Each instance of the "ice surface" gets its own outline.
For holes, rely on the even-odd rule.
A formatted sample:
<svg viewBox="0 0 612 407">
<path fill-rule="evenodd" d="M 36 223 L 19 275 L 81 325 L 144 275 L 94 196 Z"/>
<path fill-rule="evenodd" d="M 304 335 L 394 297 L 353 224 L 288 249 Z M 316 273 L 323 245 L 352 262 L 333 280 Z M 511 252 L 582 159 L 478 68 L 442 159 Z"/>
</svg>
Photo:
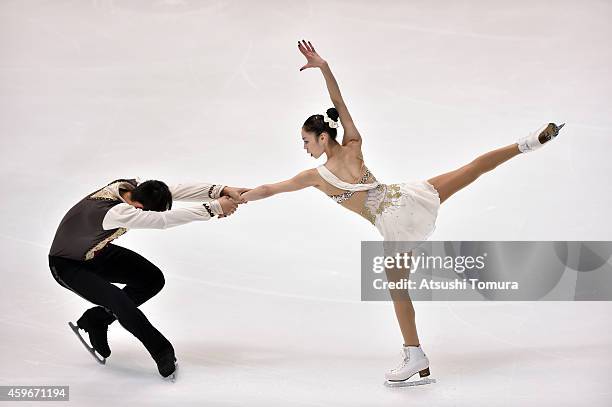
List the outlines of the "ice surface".
<svg viewBox="0 0 612 407">
<path fill-rule="evenodd" d="M 611 3 L 599 1 L 426 2 L 312 1 L 3 1 L 0 5 L 0 147 L 2 283 L 0 287 L 0 385 L 69 385 L 72 405 L 129 405 L 144 399 L 151 405 L 367 406 L 431 405 L 542 406 L 611 406 L 612 328 L 610 303 L 416 303 L 419 332 L 437 384 L 399 389 L 383 387 L 384 372 L 397 364 L 401 339 L 391 304 L 359 302 L 359 241 L 379 239 L 375 228 L 312 189 L 242 206 L 234 217 L 159 231 L 131 231 L 116 242 L 144 254 L 166 273 L 165 290 L 141 308 L 175 345 L 182 372 L 175 384 L 163 382 L 145 349 L 116 323 L 108 330 L 112 354 L 104 367 L 95 363 L 67 327 L 89 304 L 54 282 L 45 260 L 55 229 L 66 210 L 84 195 L 116 178 L 139 176 L 172 182 L 197 180 L 249 186 L 285 179 L 319 164 L 303 152 L 299 126 L 309 116 L 331 106 L 319 71 L 297 71 L 303 62 L 296 45 L 301 38 L 310 39 L 331 65 L 362 136 L 365 161 L 381 182 L 397 182 L 430 178 L 468 163 L 479 154 L 509 144 L 549 121 L 568 123 L 557 139 L 540 151 L 510 160 L 443 203 L 432 240 L 610 240 L 612 93 Z"/>
</svg>

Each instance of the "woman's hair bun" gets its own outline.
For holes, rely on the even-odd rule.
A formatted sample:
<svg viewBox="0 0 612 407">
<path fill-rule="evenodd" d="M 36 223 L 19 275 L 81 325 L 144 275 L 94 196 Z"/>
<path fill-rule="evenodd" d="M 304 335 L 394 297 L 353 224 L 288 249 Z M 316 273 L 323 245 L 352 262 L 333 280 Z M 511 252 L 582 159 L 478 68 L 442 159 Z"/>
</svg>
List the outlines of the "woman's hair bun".
<svg viewBox="0 0 612 407">
<path fill-rule="evenodd" d="M 338 121 L 339 116 L 338 112 L 336 108 L 328 108 L 326 112 L 328 117 L 334 121 Z"/>
<path fill-rule="evenodd" d="M 331 139 L 335 140 L 337 136 L 337 129 L 341 123 L 338 123 L 339 116 L 338 111 L 334 108 L 327 109 L 325 114 L 320 114 L 311 115 L 304 123 L 303 128 L 305 131 L 314 133 L 316 137 L 325 132 L 331 137 Z M 327 122 L 325 121 L 326 119 L 325 115 L 329 118 Z M 330 122 L 331 119 L 334 122 Z"/>
</svg>

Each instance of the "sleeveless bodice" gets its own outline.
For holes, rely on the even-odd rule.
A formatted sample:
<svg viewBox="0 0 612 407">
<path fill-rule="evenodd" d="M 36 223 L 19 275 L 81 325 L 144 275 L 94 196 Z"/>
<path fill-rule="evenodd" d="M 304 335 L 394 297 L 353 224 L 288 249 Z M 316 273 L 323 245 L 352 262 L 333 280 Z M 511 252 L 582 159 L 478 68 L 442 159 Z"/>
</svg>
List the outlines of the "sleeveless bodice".
<svg viewBox="0 0 612 407">
<path fill-rule="evenodd" d="M 413 181 L 396 184 L 380 184 L 367 168 L 357 184 L 353 184 L 340 180 L 323 165 L 316 168 L 320 175 L 330 185 L 345 192 L 338 194 L 327 193 L 332 199 L 348 209 L 359 214 L 375 226 L 386 241 L 420 241 L 427 240 L 434 230 L 440 201 L 439 194 L 432 184 L 427 181 Z M 357 192 L 365 191 L 365 196 Z"/>
<path fill-rule="evenodd" d="M 365 171 L 357 184 L 351 184 L 341 180 L 332 173 L 324 165 L 320 165 L 317 169 L 322 178 L 331 185 L 337 188 L 346 191 L 340 194 L 327 195 L 337 203 L 341 204 L 351 199 L 356 192 L 362 191 L 366 191 L 366 195 L 363 206 L 358 213 L 372 224 L 375 224 L 377 216 L 387 209 L 397 205 L 401 196 L 399 185 L 386 185 L 378 182 L 374 176 L 366 166 Z"/>
</svg>

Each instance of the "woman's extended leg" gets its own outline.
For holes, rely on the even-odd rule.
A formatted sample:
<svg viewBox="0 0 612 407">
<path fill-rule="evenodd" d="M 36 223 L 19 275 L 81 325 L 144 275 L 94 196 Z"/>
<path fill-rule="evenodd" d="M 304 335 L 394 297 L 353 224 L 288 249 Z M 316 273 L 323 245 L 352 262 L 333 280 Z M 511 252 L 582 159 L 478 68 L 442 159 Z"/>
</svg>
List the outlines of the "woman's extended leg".
<svg viewBox="0 0 612 407">
<path fill-rule="evenodd" d="M 526 137 L 522 138 L 516 143 L 489 152 L 478 157 L 468 164 L 458 169 L 427 180 L 438 191 L 441 203 L 458 191 L 462 189 L 474 181 L 481 175 L 492 170 L 516 155 L 536 150 L 557 136 L 564 124 L 558 126 L 552 122 Z"/>
<path fill-rule="evenodd" d="M 435 177 L 428 180 L 438 192 L 442 203 L 451 196 L 471 183 L 484 173 L 488 172 L 517 155 L 521 154 L 517 142 L 513 144 L 491 151 L 478 157 L 471 162 L 455 170 Z"/>
</svg>

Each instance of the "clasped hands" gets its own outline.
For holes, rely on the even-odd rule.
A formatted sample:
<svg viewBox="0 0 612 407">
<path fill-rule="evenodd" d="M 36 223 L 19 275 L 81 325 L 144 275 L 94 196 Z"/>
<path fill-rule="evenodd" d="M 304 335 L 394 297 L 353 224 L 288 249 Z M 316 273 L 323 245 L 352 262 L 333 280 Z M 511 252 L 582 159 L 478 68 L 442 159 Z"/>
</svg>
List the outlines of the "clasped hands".
<svg viewBox="0 0 612 407">
<path fill-rule="evenodd" d="M 217 217 L 222 218 L 227 217 L 233 214 L 237 209 L 238 205 L 248 203 L 240 195 L 244 193 L 250 191 L 250 188 L 245 188 L 233 187 L 225 186 L 222 191 L 219 199 L 218 197 L 218 201 L 224 213 Z"/>
</svg>

